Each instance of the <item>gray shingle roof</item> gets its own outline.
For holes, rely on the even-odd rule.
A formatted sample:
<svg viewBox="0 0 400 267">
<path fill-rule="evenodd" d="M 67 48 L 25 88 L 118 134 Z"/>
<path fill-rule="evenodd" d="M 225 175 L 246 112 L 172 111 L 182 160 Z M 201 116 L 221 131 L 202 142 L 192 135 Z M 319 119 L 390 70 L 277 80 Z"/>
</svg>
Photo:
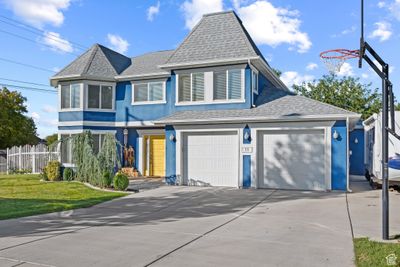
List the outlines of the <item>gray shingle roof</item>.
<svg viewBox="0 0 400 267">
<path fill-rule="evenodd" d="M 140 75 L 159 74 L 170 74 L 170 72 L 165 71 L 159 68 L 158 66 L 166 61 L 170 57 L 174 50 L 166 50 L 164 51 L 152 52 L 132 58 L 131 60 L 132 64 L 119 75 L 122 76 L 136 76 Z"/>
<path fill-rule="evenodd" d="M 175 65 L 210 60 L 217 60 L 254 57 L 261 56 L 260 52 L 253 42 L 236 14 L 232 11 L 228 11 L 204 15 L 200 22 L 195 26 L 191 32 L 165 63 L 165 65 Z"/>
<path fill-rule="evenodd" d="M 177 123 L 187 121 L 200 121 L 209 122 L 215 120 L 229 120 L 236 121 L 241 119 L 245 120 L 276 119 L 286 119 L 299 117 L 316 116 L 321 116 L 321 118 L 328 115 L 344 117 L 349 116 L 358 116 L 358 114 L 327 104 L 301 96 L 292 93 L 285 90 L 274 88 L 270 88 L 264 90 L 257 100 L 255 108 L 247 109 L 225 110 L 188 111 L 180 111 L 159 120 L 157 123 L 164 123 L 173 122 Z"/>
<path fill-rule="evenodd" d="M 52 77 L 53 78 L 57 77 L 70 76 L 93 76 L 112 79 L 119 74 L 131 64 L 131 59 L 110 49 L 98 44 L 95 44 L 88 50 L 67 66 Z"/>
</svg>

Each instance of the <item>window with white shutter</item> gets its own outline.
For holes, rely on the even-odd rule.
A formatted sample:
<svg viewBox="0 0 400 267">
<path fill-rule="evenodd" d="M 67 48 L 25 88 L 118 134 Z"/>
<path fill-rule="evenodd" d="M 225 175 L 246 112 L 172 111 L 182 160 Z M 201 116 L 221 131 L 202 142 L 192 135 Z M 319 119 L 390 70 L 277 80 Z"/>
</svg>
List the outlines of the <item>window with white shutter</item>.
<svg viewBox="0 0 400 267">
<path fill-rule="evenodd" d="M 228 99 L 241 99 L 241 86 L 242 88 L 241 70 L 239 69 L 236 69 L 232 70 L 228 70 Z"/>
<path fill-rule="evenodd" d="M 149 83 L 135 84 L 133 86 L 133 103 L 139 103 L 137 104 L 146 103 L 160 103 L 160 102 L 165 100 L 164 98 L 165 94 L 164 91 L 165 89 L 164 82 L 147 82 Z"/>
<path fill-rule="evenodd" d="M 191 75 L 189 74 L 180 74 L 179 77 L 179 88 L 178 92 L 179 96 L 179 102 L 182 102 L 191 101 Z"/>
<path fill-rule="evenodd" d="M 213 99 L 216 100 L 226 100 L 226 90 L 227 92 L 226 86 L 227 82 L 226 81 L 226 72 L 225 70 L 223 71 L 215 71 L 213 75 L 214 80 L 213 83 L 214 88 L 213 89 Z"/>
</svg>

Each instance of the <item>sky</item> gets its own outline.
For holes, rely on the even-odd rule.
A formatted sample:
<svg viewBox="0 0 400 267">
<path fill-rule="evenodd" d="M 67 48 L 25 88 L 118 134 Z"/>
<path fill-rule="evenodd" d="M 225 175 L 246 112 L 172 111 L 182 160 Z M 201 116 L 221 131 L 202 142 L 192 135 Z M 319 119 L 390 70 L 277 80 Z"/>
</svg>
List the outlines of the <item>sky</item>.
<svg viewBox="0 0 400 267">
<path fill-rule="evenodd" d="M 227 10 L 235 10 L 255 42 L 271 66 L 282 71 L 281 79 L 289 86 L 319 79 L 328 72 L 318 56 L 321 51 L 337 48 L 358 49 L 360 34 L 360 2 L 356 0 L 317 1 L 313 0 L 164 0 L 157 1 L 119 0 L 108 1 L 89 0 L 0 0 L 0 85 L 7 85 L 8 89 L 19 90 L 27 99 L 28 115 L 35 120 L 41 138 L 57 132 L 57 119 L 58 97 L 54 92 L 33 90 L 35 88 L 54 90 L 49 84 L 49 78 L 72 61 L 95 43 L 100 43 L 130 57 L 153 51 L 175 49 L 205 13 Z M 400 55 L 398 51 L 400 36 L 400 0 L 365 0 L 365 38 L 390 66 L 390 76 L 393 83 L 396 97 L 400 100 Z M 358 77 L 363 84 L 372 83 L 372 87 L 380 87 L 381 83 L 378 77 L 366 63 L 360 70 L 356 59 L 345 61 L 338 75 Z"/>
</svg>

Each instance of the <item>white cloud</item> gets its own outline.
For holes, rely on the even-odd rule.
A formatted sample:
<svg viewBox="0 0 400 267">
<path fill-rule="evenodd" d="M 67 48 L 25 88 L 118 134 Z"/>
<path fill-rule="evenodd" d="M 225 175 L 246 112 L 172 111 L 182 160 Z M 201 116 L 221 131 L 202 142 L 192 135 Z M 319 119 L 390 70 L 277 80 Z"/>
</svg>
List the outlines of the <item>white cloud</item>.
<svg viewBox="0 0 400 267">
<path fill-rule="evenodd" d="M 40 121 L 40 125 L 44 126 L 45 127 L 53 127 L 58 126 L 58 120 L 56 119 L 44 119 Z"/>
<path fill-rule="evenodd" d="M 46 24 L 50 24 L 54 26 L 59 26 L 63 24 L 64 18 L 62 11 L 67 10 L 70 4 L 71 0 L 7 0 L 3 0 L 8 8 L 12 10 L 14 14 L 22 19 L 26 22 L 37 27 L 41 28 Z"/>
<path fill-rule="evenodd" d="M 181 9 L 184 13 L 185 21 L 186 28 L 191 29 L 193 28 L 202 17 L 203 14 L 215 12 L 223 11 L 223 1 L 221 0 L 193 0 L 191 1 L 186 1 L 181 5 Z"/>
<path fill-rule="evenodd" d="M 340 69 L 340 71 L 336 74 L 339 76 L 352 76 L 354 75 L 353 68 L 348 62 L 344 62 Z"/>
<path fill-rule="evenodd" d="M 310 82 L 314 80 L 314 76 L 310 75 L 302 75 L 295 71 L 288 71 L 281 74 L 280 78 L 286 85 L 286 86 L 290 88 L 291 87 L 294 85 L 300 85 L 304 83 Z"/>
<path fill-rule="evenodd" d="M 153 21 L 154 17 L 159 13 L 160 6 L 160 2 L 158 1 L 156 5 L 152 6 L 149 7 L 147 11 L 147 20 L 152 21 Z"/>
<path fill-rule="evenodd" d="M 316 63 L 310 62 L 306 67 L 307 70 L 313 70 L 319 67 L 318 66 Z"/>
<path fill-rule="evenodd" d="M 45 105 L 42 109 L 43 112 L 49 113 L 53 113 L 57 112 L 57 108 L 53 106 L 49 105 Z"/>
<path fill-rule="evenodd" d="M 361 74 L 362 78 L 366 79 L 369 78 L 369 74 L 367 73 L 363 73 Z"/>
<path fill-rule="evenodd" d="M 34 121 L 35 123 L 39 123 L 40 119 L 40 115 L 36 112 L 32 112 L 30 116 Z"/>
<path fill-rule="evenodd" d="M 380 8 L 382 8 L 386 6 L 386 3 L 383 1 L 379 1 L 381 2 L 378 2 L 377 6 Z"/>
<path fill-rule="evenodd" d="M 51 50 L 62 53 L 70 53 L 74 51 L 74 49 L 72 45 L 68 40 L 61 38 L 60 34 L 55 32 L 45 32 L 43 37 L 42 40 L 43 43 L 51 48 Z"/>
<path fill-rule="evenodd" d="M 391 24 L 387 22 L 381 21 L 382 22 L 377 22 L 374 24 L 376 28 L 369 36 L 371 38 L 379 38 L 379 41 L 382 42 L 387 40 L 391 37 L 392 33 L 391 28 Z"/>
<path fill-rule="evenodd" d="M 259 0 L 249 5 L 240 7 L 237 11 L 245 26 L 256 43 L 260 45 L 266 44 L 275 47 L 281 44 L 286 43 L 291 45 L 291 51 L 296 47 L 298 52 L 303 53 L 309 50 L 312 44 L 307 33 L 300 31 L 301 20 L 298 18 L 300 13 L 296 10 L 291 10 L 274 6 L 269 2 L 265 0 Z"/>
<path fill-rule="evenodd" d="M 389 6 L 389 10 L 392 14 L 397 20 L 400 20 L 400 0 L 396 0 Z"/>
<path fill-rule="evenodd" d="M 107 36 L 108 41 L 110 44 L 112 49 L 116 50 L 118 52 L 123 54 L 124 53 L 128 50 L 129 45 L 130 45 L 128 41 L 124 39 L 120 36 L 115 34 L 110 34 L 110 32 Z"/>
</svg>

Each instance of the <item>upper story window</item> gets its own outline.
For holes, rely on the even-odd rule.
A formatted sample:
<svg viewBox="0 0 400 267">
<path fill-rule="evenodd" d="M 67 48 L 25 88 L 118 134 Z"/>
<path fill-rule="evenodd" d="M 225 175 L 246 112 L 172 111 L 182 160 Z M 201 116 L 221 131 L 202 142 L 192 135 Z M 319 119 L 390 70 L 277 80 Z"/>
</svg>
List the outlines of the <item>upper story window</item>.
<svg viewBox="0 0 400 267">
<path fill-rule="evenodd" d="M 213 75 L 214 77 L 213 100 L 238 100 L 242 99 L 242 73 L 241 69 L 231 69 L 229 70 L 215 71 Z"/>
<path fill-rule="evenodd" d="M 81 107 L 81 84 L 70 84 L 66 85 L 61 85 L 61 109 L 77 109 Z"/>
<path fill-rule="evenodd" d="M 90 109 L 100 109 L 109 110 L 113 109 L 113 103 L 114 99 L 113 95 L 113 87 L 109 85 L 100 85 L 88 84 L 87 103 L 87 108 Z"/>
<path fill-rule="evenodd" d="M 179 102 L 185 102 L 204 101 L 204 73 L 192 73 L 188 74 L 180 74 L 179 77 L 178 96 Z"/>
<path fill-rule="evenodd" d="M 252 92 L 258 94 L 258 73 L 256 71 L 252 70 Z"/>
<path fill-rule="evenodd" d="M 165 102 L 165 82 L 161 82 L 159 82 L 161 81 L 155 82 L 141 83 L 133 84 L 133 89 L 132 102 L 133 104 L 156 103 L 160 103 Z"/>
</svg>

